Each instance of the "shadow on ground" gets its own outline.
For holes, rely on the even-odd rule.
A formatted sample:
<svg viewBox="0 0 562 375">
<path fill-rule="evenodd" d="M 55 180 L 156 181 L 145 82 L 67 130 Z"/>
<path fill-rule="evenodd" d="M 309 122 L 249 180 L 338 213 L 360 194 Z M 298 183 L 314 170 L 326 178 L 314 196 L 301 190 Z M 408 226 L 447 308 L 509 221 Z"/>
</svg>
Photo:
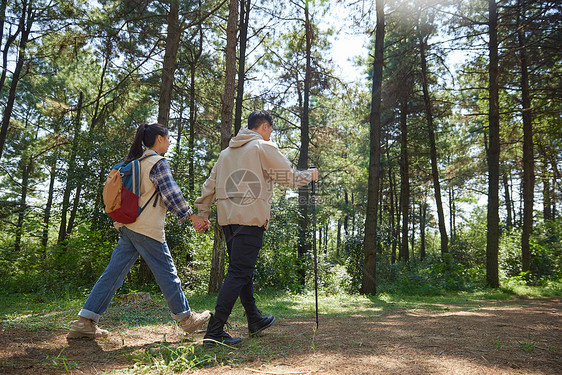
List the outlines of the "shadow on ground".
<svg viewBox="0 0 562 375">
<path fill-rule="evenodd" d="M 320 328 L 316 332 L 314 319 L 285 319 L 279 316 L 277 323 L 258 339 L 246 339 L 238 350 L 212 349 L 229 360 L 228 365 L 196 370 L 195 374 L 303 373 L 339 374 L 562 374 L 562 298 L 546 299 L 503 302 L 484 301 L 479 305 L 462 306 L 458 305 L 434 306 L 429 310 L 402 310 L 398 309 L 367 316 L 362 312 L 349 316 L 320 316 Z M 64 331 L 49 332 L 3 329 L 0 338 L 0 374 L 49 374 L 68 373 L 93 374 L 134 366 L 130 356 L 166 341 L 172 346 L 185 344 L 177 327 L 165 324 L 113 329 L 110 338 L 98 341 L 84 340 L 66 340 Z M 238 323 L 230 333 L 246 338 L 246 328 Z M 202 333 L 197 333 L 193 339 L 202 339 Z"/>
</svg>

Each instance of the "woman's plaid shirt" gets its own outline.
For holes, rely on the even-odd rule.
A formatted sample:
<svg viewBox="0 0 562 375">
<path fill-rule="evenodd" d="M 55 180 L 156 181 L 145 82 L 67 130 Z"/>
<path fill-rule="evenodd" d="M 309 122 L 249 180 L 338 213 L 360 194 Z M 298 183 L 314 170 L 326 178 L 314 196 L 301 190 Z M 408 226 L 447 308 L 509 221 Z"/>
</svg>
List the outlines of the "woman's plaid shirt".
<svg viewBox="0 0 562 375">
<path fill-rule="evenodd" d="M 156 187 L 159 192 L 160 197 L 162 198 L 166 207 L 170 211 L 179 219 L 180 223 L 183 223 L 187 218 L 195 213 L 192 207 L 186 202 L 180 189 L 172 175 L 169 163 L 166 159 L 162 159 L 153 166 L 150 172 L 149 177 Z"/>
</svg>

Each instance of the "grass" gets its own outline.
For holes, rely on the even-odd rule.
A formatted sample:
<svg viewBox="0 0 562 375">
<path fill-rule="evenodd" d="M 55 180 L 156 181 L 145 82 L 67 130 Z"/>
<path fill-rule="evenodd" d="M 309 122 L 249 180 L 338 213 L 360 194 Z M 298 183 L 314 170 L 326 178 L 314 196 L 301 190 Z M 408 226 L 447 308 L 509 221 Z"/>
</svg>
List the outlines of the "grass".
<svg viewBox="0 0 562 375">
<path fill-rule="evenodd" d="M 383 314 L 397 309 L 413 311 L 417 310 L 444 311 L 457 307 L 478 310 L 485 301 L 510 302 L 519 299 L 542 298 L 562 295 L 559 284 L 544 288 L 513 286 L 502 289 L 485 289 L 468 292 L 452 292 L 439 295 L 426 296 L 383 293 L 373 296 L 355 295 L 343 293 L 333 294 L 319 292 L 319 309 L 321 319 L 348 317 L 378 318 Z M 241 348 L 218 347 L 209 352 L 200 345 L 187 341 L 167 343 L 164 336 L 162 342 L 152 344 L 133 350 L 126 350 L 119 355 L 131 362 L 131 368 L 119 370 L 114 374 L 155 373 L 174 373 L 177 369 L 185 370 L 213 366 L 234 365 L 248 358 L 259 358 L 264 362 L 283 356 L 284 351 L 292 351 L 294 347 L 263 347 L 258 341 L 250 340 Z M 86 298 L 84 290 L 73 293 L 63 291 L 59 293 L 15 294 L 0 293 L 0 324 L 3 329 L 7 328 L 30 331 L 46 331 L 59 332 L 68 329 L 68 322 L 76 317 Z M 133 329 L 164 324 L 173 324 L 165 301 L 160 293 L 152 292 L 150 300 L 134 303 L 114 300 L 103 317 L 103 326 L 117 333 L 124 328 Z M 315 300 L 313 291 L 299 294 L 287 291 L 263 290 L 256 294 L 257 304 L 264 312 L 289 319 L 310 318 L 315 315 Z M 217 295 L 187 295 L 191 308 L 197 312 L 206 309 L 213 310 Z M 53 353 L 45 358 L 52 368 L 67 372 L 77 365 L 65 358 L 64 349 L 59 352 Z M 234 326 L 242 327 L 246 324 L 241 304 L 237 303 L 229 321 Z M 523 352 L 533 352 L 537 343 L 529 338 L 515 341 Z M 508 342 L 498 337 L 494 343 L 497 349 L 504 349 Z M 548 346 L 548 351 L 555 353 L 559 351 L 558 346 Z M 312 337 L 312 351 L 315 344 Z"/>
<path fill-rule="evenodd" d="M 485 289 L 468 292 L 451 292 L 436 296 L 425 296 L 382 293 L 375 296 L 354 295 L 345 293 L 331 294 L 319 292 L 319 310 L 322 317 L 351 316 L 376 317 L 383 313 L 394 309 L 443 311 L 454 305 L 478 309 L 483 300 L 508 301 L 520 298 L 542 298 L 562 295 L 560 283 L 549 287 L 514 286 L 503 289 Z M 81 308 L 86 298 L 83 291 L 72 294 L 67 292 L 43 294 L 0 294 L 0 322 L 4 328 L 13 328 L 31 330 L 56 330 L 67 329 L 69 321 L 75 319 L 77 313 Z M 152 292 L 150 300 L 135 304 L 129 304 L 126 309 L 122 309 L 122 302 L 113 301 L 103 317 L 104 324 L 117 325 L 128 328 L 166 323 L 171 321 L 167 306 L 161 294 Z M 313 291 L 299 294 L 287 291 L 265 290 L 256 294 L 257 305 L 264 311 L 272 315 L 297 318 L 315 316 L 315 300 Z M 213 311 L 217 295 L 187 295 L 191 308 L 196 311 L 207 309 Z M 234 325 L 245 325 L 241 304 L 237 303 L 231 316 L 230 323 Z"/>
</svg>

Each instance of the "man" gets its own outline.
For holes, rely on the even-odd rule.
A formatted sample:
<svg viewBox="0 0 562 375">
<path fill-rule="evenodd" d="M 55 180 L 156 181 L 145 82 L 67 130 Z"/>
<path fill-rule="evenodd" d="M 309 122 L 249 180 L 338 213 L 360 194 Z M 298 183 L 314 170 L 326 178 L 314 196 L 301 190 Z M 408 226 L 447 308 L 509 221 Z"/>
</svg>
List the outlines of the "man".
<svg viewBox="0 0 562 375">
<path fill-rule="evenodd" d="M 205 347 L 215 346 L 218 341 L 232 346 L 241 342 L 240 338 L 231 336 L 224 331 L 224 326 L 238 297 L 244 307 L 248 322 L 249 335 L 254 336 L 272 325 L 276 319 L 271 315 L 262 316 L 256 306 L 253 294 L 253 275 L 258 255 L 262 245 L 263 233 L 267 228 L 271 215 L 271 202 L 273 194 L 273 182 L 292 187 L 303 186 L 318 178 L 318 171 L 314 168 L 303 171 L 294 171 L 290 162 L 270 140 L 273 129 L 273 117 L 266 111 L 255 111 L 248 117 L 248 128 L 240 130 L 239 134 L 230 140 L 229 147 L 222 151 L 208 178 L 202 188 L 202 195 L 194 202 L 201 217 L 208 218 L 213 201 L 217 200 L 217 210 L 218 222 L 222 227 L 225 236 L 229 258 L 228 272 L 218 296 L 214 314 L 209 321 L 204 340 Z"/>
</svg>

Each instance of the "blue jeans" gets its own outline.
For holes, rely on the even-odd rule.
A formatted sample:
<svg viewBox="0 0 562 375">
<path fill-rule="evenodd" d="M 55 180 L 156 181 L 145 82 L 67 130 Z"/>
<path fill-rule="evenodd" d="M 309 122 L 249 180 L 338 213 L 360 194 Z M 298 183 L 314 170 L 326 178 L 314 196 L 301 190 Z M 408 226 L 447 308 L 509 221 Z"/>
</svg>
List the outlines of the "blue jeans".
<svg viewBox="0 0 562 375">
<path fill-rule="evenodd" d="M 166 243 L 161 243 L 151 238 L 133 231 L 123 226 L 120 232 L 120 238 L 111 256 L 109 264 L 93 288 L 82 309 L 78 315 L 98 322 L 100 317 L 106 310 L 116 290 L 122 286 L 125 277 L 139 256 L 143 258 L 151 270 L 170 308 L 172 318 L 179 321 L 191 314 L 188 302 L 181 288 L 181 282 L 179 278 L 172 258 Z"/>
</svg>

